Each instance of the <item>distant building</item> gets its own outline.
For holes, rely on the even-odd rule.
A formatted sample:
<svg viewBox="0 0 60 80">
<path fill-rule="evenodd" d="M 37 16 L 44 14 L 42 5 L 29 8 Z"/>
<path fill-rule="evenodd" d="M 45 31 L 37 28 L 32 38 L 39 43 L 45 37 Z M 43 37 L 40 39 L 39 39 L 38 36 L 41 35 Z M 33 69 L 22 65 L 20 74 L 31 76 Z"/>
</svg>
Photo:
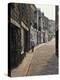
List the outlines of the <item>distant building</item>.
<svg viewBox="0 0 60 80">
<path fill-rule="evenodd" d="M 45 42 L 43 40 L 44 29 L 43 31 L 44 21 L 44 13 L 41 12 L 41 43 Z"/>
<path fill-rule="evenodd" d="M 37 9 L 37 44 L 40 44 L 41 42 L 41 13 L 40 9 Z"/>
<path fill-rule="evenodd" d="M 45 15 L 44 18 L 43 26 L 44 34 L 44 40 L 42 41 L 47 42 L 48 42 L 48 28 L 49 27 L 48 23 L 49 25 L 48 21 L 49 21 L 47 17 Z"/>
<path fill-rule="evenodd" d="M 54 36 L 55 38 L 55 21 L 51 20 L 49 20 L 49 29 L 48 27 L 49 33 L 49 40 L 51 40 Z"/>
</svg>

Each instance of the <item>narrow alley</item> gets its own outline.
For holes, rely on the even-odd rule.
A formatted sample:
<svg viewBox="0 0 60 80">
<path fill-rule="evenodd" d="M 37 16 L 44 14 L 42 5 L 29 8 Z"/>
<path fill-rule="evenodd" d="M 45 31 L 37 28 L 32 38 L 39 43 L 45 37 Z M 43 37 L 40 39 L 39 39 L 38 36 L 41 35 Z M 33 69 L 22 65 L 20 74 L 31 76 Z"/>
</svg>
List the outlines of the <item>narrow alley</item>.
<svg viewBox="0 0 60 80">
<path fill-rule="evenodd" d="M 58 52 L 58 6 L 54 6 L 54 5 L 52 6 L 46 5 L 38 6 L 38 4 L 33 4 L 17 3 L 19 4 L 15 3 L 9 3 L 8 6 L 8 35 L 9 36 L 8 39 L 9 43 L 8 54 L 9 58 L 8 63 L 8 76 L 16 77 L 23 76 L 28 76 L 43 75 L 58 74 L 58 56 L 57 58 Z M 49 14 L 46 15 L 45 15 L 46 13 L 45 10 L 48 12 L 48 11 L 50 8 L 51 10 L 49 16 L 47 16 Z M 42 12 L 42 7 L 44 6 L 44 10 Z M 51 20 L 49 17 L 51 15 Z M 56 12 L 54 11 L 56 8 Z M 53 17 L 52 15 L 54 15 L 54 19 Z M 45 9 L 47 8 L 48 8 L 48 10 Z M 51 12 L 52 10 L 53 11 L 52 13 Z"/>
</svg>

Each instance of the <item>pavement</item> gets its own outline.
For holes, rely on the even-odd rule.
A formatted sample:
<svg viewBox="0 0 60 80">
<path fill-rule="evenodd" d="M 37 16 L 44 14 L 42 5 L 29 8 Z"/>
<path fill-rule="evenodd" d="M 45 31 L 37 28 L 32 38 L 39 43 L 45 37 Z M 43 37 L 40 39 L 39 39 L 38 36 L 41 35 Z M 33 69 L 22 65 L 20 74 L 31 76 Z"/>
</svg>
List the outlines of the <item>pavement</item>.
<svg viewBox="0 0 60 80">
<path fill-rule="evenodd" d="M 48 75 L 53 74 L 58 74 L 58 59 L 55 55 L 55 39 L 52 39 L 52 40 L 46 43 L 41 44 L 37 46 L 34 48 L 34 52 L 32 53 L 30 49 L 29 53 L 27 53 L 25 58 L 23 60 L 21 64 L 16 68 L 11 71 L 11 76 L 15 77 L 22 76 L 28 76 L 41 75 L 46 75 L 50 74 Z"/>
<path fill-rule="evenodd" d="M 58 61 L 56 56 L 54 55 L 52 55 L 52 56 L 48 61 L 47 67 L 46 65 L 43 70 L 42 69 L 39 75 L 57 75 L 59 73 L 58 70 Z"/>
</svg>

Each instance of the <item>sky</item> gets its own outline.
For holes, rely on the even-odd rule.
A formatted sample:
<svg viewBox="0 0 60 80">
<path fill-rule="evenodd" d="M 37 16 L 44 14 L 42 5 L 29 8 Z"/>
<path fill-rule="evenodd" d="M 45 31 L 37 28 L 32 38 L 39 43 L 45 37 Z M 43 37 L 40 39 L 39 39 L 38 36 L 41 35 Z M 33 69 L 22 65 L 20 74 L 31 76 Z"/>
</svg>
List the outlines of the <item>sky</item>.
<svg viewBox="0 0 60 80">
<path fill-rule="evenodd" d="M 35 4 L 35 5 L 38 9 L 39 7 L 41 11 L 45 13 L 43 14 L 50 19 L 55 20 L 55 5 L 51 5 L 43 4 Z"/>
</svg>

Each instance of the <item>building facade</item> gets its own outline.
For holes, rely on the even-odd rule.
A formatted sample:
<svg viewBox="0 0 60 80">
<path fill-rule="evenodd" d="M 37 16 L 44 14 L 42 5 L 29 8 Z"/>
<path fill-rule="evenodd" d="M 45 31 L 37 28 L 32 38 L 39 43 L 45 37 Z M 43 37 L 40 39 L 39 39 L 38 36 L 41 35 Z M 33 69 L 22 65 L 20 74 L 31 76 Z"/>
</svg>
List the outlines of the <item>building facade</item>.
<svg viewBox="0 0 60 80">
<path fill-rule="evenodd" d="M 40 44 L 41 42 L 41 13 L 40 9 L 37 9 L 37 44 Z"/>
<path fill-rule="evenodd" d="M 32 47 L 31 44 L 32 41 L 34 41 L 36 47 L 37 43 L 37 16 L 36 12 L 37 8 L 36 9 L 35 5 L 31 5 L 31 9 L 32 13 L 31 20 L 30 33 L 30 49 Z"/>
<path fill-rule="evenodd" d="M 51 40 L 54 36 L 55 38 L 55 21 L 53 20 L 49 20 L 49 40 Z"/>
<path fill-rule="evenodd" d="M 9 37 L 9 43 L 10 47 L 9 52 L 10 50 L 9 54 L 10 56 L 9 60 L 10 58 L 11 67 L 13 67 L 15 65 L 19 64 L 22 59 L 22 56 L 25 55 L 26 52 L 29 51 L 30 47 L 30 30 L 29 32 L 30 29 L 32 17 L 31 14 L 32 16 L 31 5 L 29 4 L 25 5 L 27 4 L 10 3 L 9 3 L 8 7 L 9 6 L 8 23 L 9 25 L 8 28 L 9 35 L 8 33 Z"/>
<path fill-rule="evenodd" d="M 19 6 L 17 4 L 13 4 L 13 2 L 11 5 L 11 2 L 8 6 L 9 10 L 8 15 L 8 30 L 9 42 L 8 42 L 10 47 L 9 52 L 9 54 L 8 54 L 10 58 L 9 57 L 10 61 L 9 59 L 10 63 L 9 61 L 10 65 L 10 68 L 12 68 L 16 66 L 22 58 L 21 57 L 21 53 L 20 55 L 21 51 L 21 26 L 19 21 L 20 21 L 19 15 L 20 11 L 19 13 L 19 8 L 15 6 Z M 19 57 L 20 57 L 20 58 L 19 59 Z"/>
</svg>

